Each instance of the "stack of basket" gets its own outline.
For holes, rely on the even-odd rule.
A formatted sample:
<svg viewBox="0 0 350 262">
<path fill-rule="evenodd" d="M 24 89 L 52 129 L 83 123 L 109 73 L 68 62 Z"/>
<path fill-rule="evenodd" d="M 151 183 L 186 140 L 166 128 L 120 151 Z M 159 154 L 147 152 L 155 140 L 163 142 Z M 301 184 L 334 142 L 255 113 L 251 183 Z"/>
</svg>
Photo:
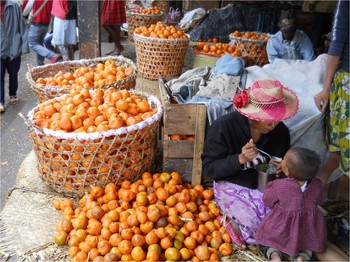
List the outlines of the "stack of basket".
<svg viewBox="0 0 350 262">
<path fill-rule="evenodd" d="M 253 33 L 260 39 L 254 39 L 242 37 L 238 37 L 234 36 L 231 34 L 229 38 L 230 38 L 232 44 L 238 47 L 243 51 L 241 52 L 246 52 L 248 55 L 248 59 L 246 65 L 249 66 L 255 65 L 262 66 L 268 63 L 268 59 L 267 54 L 266 47 L 269 35 L 262 33 Z M 263 36 L 263 39 L 260 38 L 260 36 Z M 243 36 L 244 32 L 242 32 Z"/>
<path fill-rule="evenodd" d="M 131 12 L 127 12 L 126 15 L 128 27 L 128 39 L 133 42 L 134 40 L 133 35 L 134 37 L 134 32 L 135 28 L 142 26 L 144 26 L 148 27 L 151 25 L 163 20 L 163 14 L 165 13 L 161 12 L 160 14 L 144 14 Z"/>
<path fill-rule="evenodd" d="M 152 80 L 156 80 L 161 77 L 166 78 L 172 78 L 181 75 L 187 48 L 189 44 L 189 39 L 177 38 L 173 39 L 163 38 L 157 38 L 147 37 L 136 34 L 134 34 L 134 38 L 136 50 L 137 63 L 138 73 L 141 77 Z"/>
</svg>

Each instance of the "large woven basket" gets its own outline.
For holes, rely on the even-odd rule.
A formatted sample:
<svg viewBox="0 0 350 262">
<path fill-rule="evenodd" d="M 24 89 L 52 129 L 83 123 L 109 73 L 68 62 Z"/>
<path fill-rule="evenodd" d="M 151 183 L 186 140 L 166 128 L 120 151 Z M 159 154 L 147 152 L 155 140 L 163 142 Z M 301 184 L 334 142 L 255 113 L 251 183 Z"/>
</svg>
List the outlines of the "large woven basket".
<svg viewBox="0 0 350 262">
<path fill-rule="evenodd" d="M 248 55 L 247 66 L 255 65 L 262 66 L 268 63 L 268 60 L 266 48 L 267 42 L 269 40 L 256 39 L 252 39 L 240 37 L 236 37 L 231 34 L 229 37 L 231 41 L 230 45 L 231 44 L 232 44 L 236 46 L 241 50 L 247 53 Z M 258 33 L 254 33 L 258 36 L 263 35 L 261 34 L 266 35 L 268 34 Z M 244 32 L 241 33 L 244 34 Z"/>
<path fill-rule="evenodd" d="M 141 14 L 129 12 L 127 12 L 126 15 L 128 27 L 128 39 L 133 42 L 134 40 L 133 36 L 135 28 L 142 26 L 144 26 L 148 27 L 153 24 L 155 24 L 159 21 L 162 21 L 163 15 L 163 13 L 157 14 Z"/>
<path fill-rule="evenodd" d="M 136 84 L 137 70 L 135 63 L 130 59 L 126 58 L 122 56 L 109 56 L 105 57 L 101 57 L 92 59 L 84 59 L 80 60 L 68 61 L 42 66 L 34 67 L 28 66 L 28 71 L 26 76 L 31 88 L 36 93 L 39 103 L 44 102 L 58 96 L 69 93 L 71 89 L 69 88 L 64 88 L 57 86 L 43 86 L 35 82 L 39 78 L 52 77 L 59 72 L 73 72 L 80 67 L 88 67 L 92 68 L 99 63 L 103 63 L 109 60 L 114 60 L 117 67 L 118 66 L 129 67 L 133 68 L 133 74 L 132 74 L 124 79 L 116 82 L 97 87 L 95 88 L 101 88 L 106 89 L 110 87 L 115 87 L 121 89 L 126 89 L 128 90 L 135 87 Z"/>
<path fill-rule="evenodd" d="M 159 122 L 162 116 L 163 111 L 160 100 L 154 96 L 150 96 L 140 92 L 139 93 L 133 92 L 143 98 L 147 98 L 152 108 L 157 108 L 157 113 L 145 120 L 134 125 L 117 129 L 102 132 L 88 133 L 82 132 L 78 133 L 58 131 L 38 127 L 33 120 L 34 113 L 39 109 L 40 105 L 31 110 L 27 116 L 20 115 L 24 118 L 29 130 L 31 142 L 38 161 L 37 164 L 38 171 L 43 181 L 56 192 L 61 193 L 66 196 L 81 196 L 97 184 L 103 186 L 110 182 L 118 183 L 120 181 L 127 180 L 132 181 L 137 180 L 142 173 L 146 171 L 152 171 L 156 152 L 157 136 Z"/>
<path fill-rule="evenodd" d="M 171 78 L 179 76 L 181 74 L 188 45 L 189 45 L 189 39 L 165 39 L 146 37 L 134 34 L 134 39 L 135 43 L 138 73 L 141 77 L 152 80 L 156 80 L 160 77 L 167 78 Z"/>
</svg>

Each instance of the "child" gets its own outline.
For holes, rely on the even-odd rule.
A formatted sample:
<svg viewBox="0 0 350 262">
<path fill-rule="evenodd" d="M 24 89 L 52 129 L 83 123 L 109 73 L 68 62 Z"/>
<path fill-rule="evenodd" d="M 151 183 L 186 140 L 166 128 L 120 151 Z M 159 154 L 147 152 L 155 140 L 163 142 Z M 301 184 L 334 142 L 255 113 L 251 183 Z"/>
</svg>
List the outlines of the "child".
<svg viewBox="0 0 350 262">
<path fill-rule="evenodd" d="M 326 197 L 323 191 L 323 186 L 320 180 L 316 178 L 320 163 L 320 159 L 316 152 L 303 148 L 295 147 L 288 150 L 281 165 L 283 171 L 287 178 L 283 179 L 279 179 L 268 183 L 262 199 L 266 206 L 271 208 L 261 223 L 255 235 L 256 242 L 261 245 L 261 249 L 270 261 L 281 261 L 282 257 L 282 252 L 290 256 L 294 257 L 296 261 L 309 261 L 313 251 L 318 252 L 325 250 L 327 239 L 327 231 L 325 219 L 318 206 L 324 202 Z"/>
</svg>

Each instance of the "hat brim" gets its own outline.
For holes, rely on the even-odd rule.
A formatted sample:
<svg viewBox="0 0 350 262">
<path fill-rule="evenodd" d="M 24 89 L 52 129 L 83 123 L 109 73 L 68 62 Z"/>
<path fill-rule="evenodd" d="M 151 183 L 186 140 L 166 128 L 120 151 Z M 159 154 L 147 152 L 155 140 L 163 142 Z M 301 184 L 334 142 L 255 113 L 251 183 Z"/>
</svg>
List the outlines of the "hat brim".
<svg viewBox="0 0 350 262">
<path fill-rule="evenodd" d="M 265 108 L 259 107 L 251 103 L 246 104 L 243 108 L 236 108 L 236 110 L 245 116 L 253 120 L 267 122 L 277 122 L 281 121 L 286 120 L 292 117 L 297 113 L 299 106 L 299 100 L 297 94 L 291 90 L 284 87 L 282 87 L 283 89 L 284 100 L 277 106 L 273 108 Z"/>
</svg>

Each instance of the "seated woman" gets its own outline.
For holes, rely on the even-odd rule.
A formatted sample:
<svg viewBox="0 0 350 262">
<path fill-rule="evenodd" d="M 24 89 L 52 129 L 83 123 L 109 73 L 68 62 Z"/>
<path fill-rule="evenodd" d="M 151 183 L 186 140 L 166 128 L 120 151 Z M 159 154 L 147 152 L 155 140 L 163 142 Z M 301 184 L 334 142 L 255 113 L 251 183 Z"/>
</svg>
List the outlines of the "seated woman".
<svg viewBox="0 0 350 262">
<path fill-rule="evenodd" d="M 283 59 L 288 59 L 295 60 L 299 59 L 312 61 L 315 57 L 314 52 L 311 40 L 306 33 L 301 30 L 296 30 L 296 21 L 292 14 L 287 13 L 282 15 L 281 16 L 278 25 L 280 30 L 269 39 L 267 43 L 266 49 L 268 57 L 269 62 L 273 63 L 274 60 L 278 58 Z"/>
<path fill-rule="evenodd" d="M 223 212 L 240 224 L 243 237 L 247 243 L 254 244 L 254 233 L 267 210 L 265 206 L 261 201 L 262 193 L 257 190 L 248 190 L 258 188 L 258 173 L 254 167 L 262 163 L 266 163 L 271 161 L 267 155 L 259 153 L 258 148 L 268 153 L 272 156 L 283 157 L 290 147 L 290 136 L 288 128 L 282 121 L 290 118 L 297 113 L 299 102 L 296 94 L 276 80 L 258 80 L 253 83 L 251 87 L 237 94 L 233 101 L 236 111 L 232 112 L 217 119 L 210 127 L 207 133 L 202 156 L 203 166 L 203 175 L 211 177 L 214 181 L 214 190 L 217 203 Z M 277 168 L 276 174 L 280 175 L 281 171 L 280 163 L 272 161 Z M 254 201 L 239 201 L 242 196 Z"/>
</svg>

